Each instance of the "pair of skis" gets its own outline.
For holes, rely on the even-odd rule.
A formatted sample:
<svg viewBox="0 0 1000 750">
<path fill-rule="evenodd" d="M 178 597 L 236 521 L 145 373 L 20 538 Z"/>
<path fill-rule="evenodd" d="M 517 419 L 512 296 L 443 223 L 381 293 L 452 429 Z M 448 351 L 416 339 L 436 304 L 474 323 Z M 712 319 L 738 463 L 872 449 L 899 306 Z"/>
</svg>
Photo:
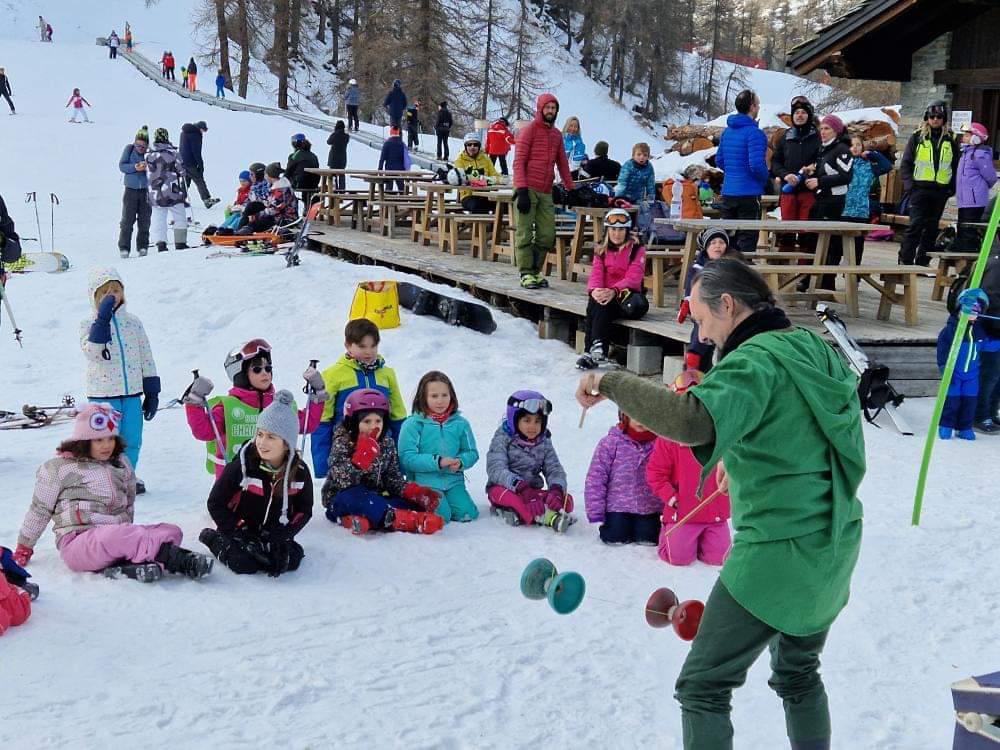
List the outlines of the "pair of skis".
<svg viewBox="0 0 1000 750">
<path fill-rule="evenodd" d="M 70 421 L 77 416 L 75 400 L 72 395 L 66 394 L 59 405 L 47 406 L 23 405 L 21 412 L 0 411 L 0 430 L 29 429 L 39 428 Z"/>
</svg>

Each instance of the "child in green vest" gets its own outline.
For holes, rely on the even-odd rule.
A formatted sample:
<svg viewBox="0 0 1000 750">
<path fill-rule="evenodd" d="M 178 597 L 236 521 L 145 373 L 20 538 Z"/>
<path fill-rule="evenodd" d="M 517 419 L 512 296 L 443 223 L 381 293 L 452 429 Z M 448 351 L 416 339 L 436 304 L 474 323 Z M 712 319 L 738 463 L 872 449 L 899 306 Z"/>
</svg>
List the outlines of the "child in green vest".
<svg viewBox="0 0 1000 750">
<path fill-rule="evenodd" d="M 181 68 L 182 80 L 182 84 L 183 88 L 188 89 L 188 73 L 186 67 L 182 66 Z"/>
<path fill-rule="evenodd" d="M 447 521 L 473 521 L 480 513 L 465 486 L 465 471 L 478 461 L 479 455 L 471 425 L 458 410 L 458 400 L 452 383 L 444 372 L 432 371 L 421 377 L 413 403 L 411 416 L 403 423 L 398 442 L 398 448 L 401 467 L 411 481 L 433 488 L 442 494 L 436 513 Z"/>
<path fill-rule="evenodd" d="M 211 380 L 200 376 L 195 379 L 184 398 L 186 417 L 194 438 L 207 443 L 206 469 L 218 479 L 227 463 L 233 459 L 241 445 L 256 436 L 258 415 L 274 400 L 273 371 L 270 346 L 267 341 L 258 338 L 247 342 L 229 353 L 225 361 L 225 369 L 233 385 L 226 396 L 208 398 L 214 387 Z M 320 423 L 324 403 L 329 398 L 320 373 L 310 366 L 303 374 L 310 392 L 307 407 L 300 410 L 293 404 L 298 414 L 300 434 L 312 433 Z M 219 446 L 220 437 L 223 445 Z"/>
</svg>

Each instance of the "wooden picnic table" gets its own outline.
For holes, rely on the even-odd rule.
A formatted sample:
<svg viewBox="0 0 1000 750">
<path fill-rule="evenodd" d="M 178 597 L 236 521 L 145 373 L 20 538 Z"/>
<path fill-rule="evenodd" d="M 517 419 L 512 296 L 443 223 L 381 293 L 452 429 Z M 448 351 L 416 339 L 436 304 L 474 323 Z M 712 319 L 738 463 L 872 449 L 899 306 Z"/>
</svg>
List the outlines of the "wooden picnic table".
<svg viewBox="0 0 1000 750">
<path fill-rule="evenodd" d="M 505 235 L 509 232 L 511 239 L 511 257 L 513 257 L 513 236 L 515 223 L 513 204 L 516 195 L 510 185 L 493 186 L 490 190 L 474 189 L 472 195 L 486 198 L 495 203 L 494 218 L 490 238 L 491 247 L 494 255 L 498 254 L 497 252 L 507 239 Z"/>
<path fill-rule="evenodd" d="M 875 230 L 888 229 L 885 226 L 841 221 L 808 221 L 673 219 L 655 219 L 656 222 L 671 224 L 677 229 L 686 233 L 680 279 L 685 279 L 688 270 L 695 261 L 697 252 L 697 234 L 709 227 L 722 229 L 730 233 L 741 230 L 773 233 L 794 232 L 806 232 L 817 235 L 817 242 L 813 265 L 825 265 L 831 237 L 836 235 L 842 237 L 844 256 L 850 266 L 858 265 L 854 250 L 853 238 Z M 809 291 L 814 292 L 820 277 L 810 275 Z"/>
<path fill-rule="evenodd" d="M 333 202 L 341 195 L 347 198 L 358 199 L 355 191 L 341 191 L 334 189 L 333 178 L 340 176 L 349 176 L 368 182 L 366 209 L 361 212 L 357 200 L 354 205 L 355 212 L 352 226 L 360 219 L 361 229 L 370 231 L 370 219 L 372 215 L 376 189 L 376 181 L 380 179 L 399 179 L 404 181 L 432 179 L 436 173 L 425 170 L 378 170 L 345 168 L 341 169 L 323 168 L 308 168 L 304 171 L 321 176 L 317 194 L 324 203 L 324 214 L 329 219 L 331 206 L 326 205 L 327 201 Z M 381 196 L 383 190 L 379 190 Z"/>
<path fill-rule="evenodd" d="M 367 183 L 369 187 L 369 200 L 366 214 L 367 218 L 367 230 L 371 232 L 371 222 L 374 212 L 374 205 L 376 201 L 381 204 L 386 198 L 386 184 L 403 182 L 403 196 L 408 194 L 416 196 L 416 184 L 421 183 L 430 183 L 434 176 L 431 172 L 424 172 L 418 173 L 410 171 L 380 171 L 376 170 L 366 175 L 362 175 L 358 178 Z"/>
</svg>

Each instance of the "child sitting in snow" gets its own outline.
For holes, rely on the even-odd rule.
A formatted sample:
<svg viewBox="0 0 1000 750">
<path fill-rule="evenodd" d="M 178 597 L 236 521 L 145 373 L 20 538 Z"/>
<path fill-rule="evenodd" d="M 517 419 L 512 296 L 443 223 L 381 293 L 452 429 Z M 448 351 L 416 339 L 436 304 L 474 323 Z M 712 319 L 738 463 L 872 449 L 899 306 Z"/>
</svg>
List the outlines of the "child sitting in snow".
<svg viewBox="0 0 1000 750">
<path fill-rule="evenodd" d="M 225 220 L 222 225 L 224 228 L 234 229 L 238 227 L 242 216 L 242 211 L 249 201 L 252 186 L 251 179 L 251 174 L 249 170 L 245 170 L 240 172 L 238 177 L 239 183 L 236 196 L 233 202 L 226 207 L 225 212 Z"/>
<path fill-rule="evenodd" d="M 36 543 L 51 521 L 54 525 L 57 549 L 66 565 L 73 571 L 95 572 L 111 568 L 108 573 L 120 573 L 145 581 L 161 577 L 161 566 L 169 572 L 199 578 L 211 572 L 212 558 L 181 548 L 182 530 L 174 524 L 139 525 L 133 523 L 136 481 L 132 466 L 125 453 L 125 444 L 118 430 L 123 415 L 104 404 L 88 404 L 76 417 L 71 437 L 59 445 L 56 456 L 48 460 L 38 469 L 34 493 L 20 532 L 14 558 L 20 566 L 25 567 L 33 555 Z"/>
<path fill-rule="evenodd" d="M 653 492 L 647 481 L 646 470 L 656 436 L 640 423 L 619 411 L 619 422 L 597 443 L 587 475 L 585 489 L 585 505 L 588 522 L 601 524 L 599 531 L 601 541 L 607 544 L 637 544 L 656 545 L 660 529 L 660 519 L 663 503 Z"/>
<path fill-rule="evenodd" d="M 681 527 L 672 532 L 673 527 L 704 500 L 719 489 L 715 470 L 705 480 L 700 498 L 698 492 L 703 468 L 689 447 L 664 438 L 657 438 L 646 471 L 648 484 L 663 503 L 663 524 L 659 541 L 659 557 L 672 565 L 690 565 L 696 558 L 710 565 L 722 565 L 731 547 L 731 536 L 728 521 L 730 517 L 730 502 L 728 494 L 721 493 Z M 687 370 L 679 376 L 671 387 L 676 393 L 681 393 L 700 382 L 701 372 Z"/>
<path fill-rule="evenodd" d="M 270 344 L 262 339 L 254 339 L 228 353 L 225 362 L 225 370 L 233 385 L 226 396 L 208 398 L 215 386 L 210 379 L 200 376 L 193 381 L 183 399 L 187 421 L 193 435 L 198 440 L 206 442 L 207 456 L 206 469 L 219 478 L 227 464 L 233 460 L 242 444 L 256 435 L 258 418 L 261 412 L 272 403 L 275 394 Z M 324 402 L 329 398 L 320 374 L 314 367 L 309 367 L 302 373 L 309 392 L 307 407 L 298 411 L 299 430 L 303 434 L 312 433 L 320 423 Z M 217 445 L 220 437 L 224 445 Z"/>
<path fill-rule="evenodd" d="M 514 392 L 508 399 L 505 417 L 492 439 L 487 456 L 487 492 L 492 511 L 513 526 L 536 523 L 553 527 L 564 513 L 573 511 L 573 497 L 566 492 L 567 478 L 553 446 L 547 424 L 553 406 L 542 394 L 528 389 Z"/>
<path fill-rule="evenodd" d="M 431 371 L 423 376 L 418 385 L 412 408 L 412 415 L 404 422 L 400 432 L 398 449 L 402 468 L 411 480 L 439 491 L 442 496 L 435 512 L 445 520 L 470 521 L 478 518 L 479 512 L 465 486 L 464 470 L 472 467 L 478 460 L 479 456 L 471 425 L 458 410 L 458 400 L 451 381 L 443 372 Z"/>
<path fill-rule="evenodd" d="M 259 415 L 255 439 L 242 446 L 236 459 L 229 463 L 213 487 L 208 499 L 208 509 L 218 529 L 204 529 L 199 538 L 222 563 L 238 574 L 251 574 L 264 571 L 273 577 L 298 569 L 304 554 L 302 546 L 294 538 L 312 517 L 313 485 L 308 467 L 295 451 L 299 422 L 294 410 L 294 398 L 289 391 L 281 390 Z"/>
<path fill-rule="evenodd" d="M 367 388 L 353 391 L 344 402 L 343 422 L 335 429 L 329 461 L 329 473 L 322 489 L 322 502 L 329 520 L 349 528 L 356 535 L 361 535 L 372 529 L 392 530 L 432 534 L 442 529 L 445 521 L 435 513 L 442 494 L 432 489 L 405 480 L 400 470 L 395 442 L 385 428 L 389 418 L 389 401 L 381 391 Z"/>
</svg>

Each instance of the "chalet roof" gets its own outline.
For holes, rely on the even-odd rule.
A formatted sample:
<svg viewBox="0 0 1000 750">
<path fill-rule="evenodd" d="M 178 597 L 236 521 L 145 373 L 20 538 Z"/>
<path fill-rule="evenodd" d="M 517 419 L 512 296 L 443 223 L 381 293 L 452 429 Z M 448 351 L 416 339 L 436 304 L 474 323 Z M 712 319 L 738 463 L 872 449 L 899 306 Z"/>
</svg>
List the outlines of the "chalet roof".
<svg viewBox="0 0 1000 750">
<path fill-rule="evenodd" d="M 864 0 L 850 8 L 811 38 L 793 48 L 788 54 L 787 63 L 796 74 L 804 75 L 818 68 L 825 68 L 830 74 L 843 77 L 882 80 L 909 80 L 912 54 L 943 34 L 996 6 L 996 0 Z"/>
</svg>

